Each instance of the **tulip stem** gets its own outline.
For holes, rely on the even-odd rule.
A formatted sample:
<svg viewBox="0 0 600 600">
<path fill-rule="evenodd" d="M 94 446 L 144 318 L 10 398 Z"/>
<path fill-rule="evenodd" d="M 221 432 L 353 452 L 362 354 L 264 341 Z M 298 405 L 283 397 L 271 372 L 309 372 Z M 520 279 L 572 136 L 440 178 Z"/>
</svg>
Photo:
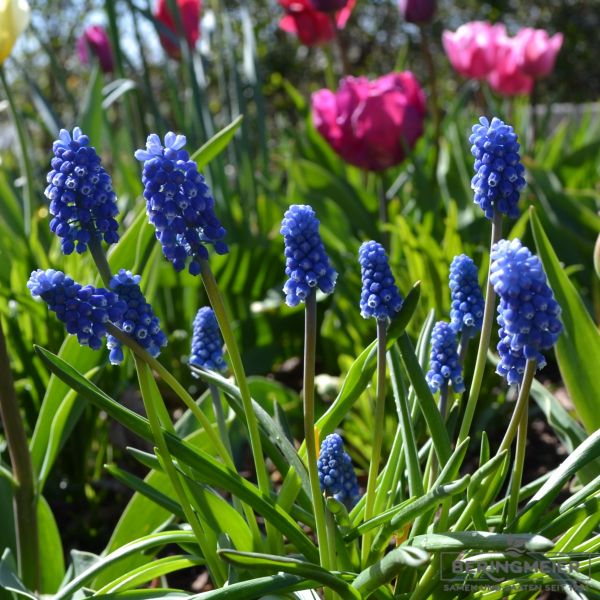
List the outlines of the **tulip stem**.
<svg viewBox="0 0 600 600">
<path fill-rule="evenodd" d="M 382 239 L 382 244 L 387 252 L 389 252 L 390 236 L 387 228 L 389 219 L 388 201 L 385 183 L 383 175 L 377 176 L 378 192 L 378 199 L 379 217 Z"/>
<path fill-rule="evenodd" d="M 25 176 L 25 193 L 23 199 L 23 224 L 25 236 L 30 237 L 31 229 L 32 212 L 36 202 L 35 198 L 33 169 L 29 155 L 27 140 L 27 136 L 23 122 L 19 114 L 9 85 L 6 79 L 4 68 L 0 64 L 0 77 L 9 105 L 19 143 L 19 160 L 21 168 Z"/>
<path fill-rule="evenodd" d="M 431 178 L 432 186 L 437 178 L 437 170 L 439 161 L 440 149 L 441 125 L 441 113 L 439 103 L 439 98 L 437 76 L 435 65 L 429 42 L 429 36 L 426 27 L 420 24 L 421 44 L 421 49 L 425 63 L 429 72 L 431 99 L 434 127 L 434 156 L 432 173 Z"/>
<path fill-rule="evenodd" d="M 492 228 L 490 250 L 490 263 L 488 271 L 485 305 L 479 344 L 475 366 L 466 407 L 457 441 L 457 445 L 464 441 L 468 436 L 474 415 L 480 391 L 486 363 L 487 359 L 487 353 L 490 343 L 495 307 L 496 295 L 490 280 L 491 262 L 491 250 L 501 237 L 502 233 L 502 214 L 495 210 L 492 222 Z"/>
<path fill-rule="evenodd" d="M 340 60 L 340 66 L 341 76 L 345 76 L 351 72 L 350 66 L 347 54 L 346 47 L 339 30 L 336 19 L 336 12 L 331 12 L 329 16 L 334 36 L 334 39 L 337 47 Z"/>
<path fill-rule="evenodd" d="M 28 589 L 35 591 L 40 590 L 39 540 L 38 536 L 36 479 L 34 473 L 26 434 L 19 408 L 19 404 L 16 396 L 9 358 L 1 321 L 0 319 L 0 365 L 3 375 L 0 384 L 0 415 L 9 452 L 16 487 L 14 491 L 14 512 L 16 528 L 18 565 L 21 578 Z"/>
</svg>

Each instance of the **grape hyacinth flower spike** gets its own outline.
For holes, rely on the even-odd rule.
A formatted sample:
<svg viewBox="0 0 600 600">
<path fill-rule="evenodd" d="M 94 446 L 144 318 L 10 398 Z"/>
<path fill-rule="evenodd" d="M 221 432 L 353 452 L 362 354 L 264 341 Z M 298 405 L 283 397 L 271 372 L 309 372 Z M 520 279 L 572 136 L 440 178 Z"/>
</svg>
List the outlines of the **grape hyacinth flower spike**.
<svg viewBox="0 0 600 600">
<path fill-rule="evenodd" d="M 307 205 L 293 205 L 285 212 L 280 231 L 284 237 L 286 264 L 285 272 L 288 277 L 283 289 L 286 295 L 286 303 L 292 308 L 305 301 L 312 290 L 317 288 L 327 295 L 334 290 L 337 274 L 331 266 L 319 233 L 319 222 L 313 209 Z"/>
<path fill-rule="evenodd" d="M 465 390 L 462 374 L 462 370 L 457 350 L 457 345 L 456 334 L 448 322 L 439 321 L 434 326 L 431 337 L 431 346 L 429 370 L 426 376 L 427 382 L 432 393 L 440 391 L 444 394 L 450 383 L 455 393 L 461 393 Z"/>
<path fill-rule="evenodd" d="M 519 217 L 518 204 L 520 193 L 525 186 L 524 169 L 520 157 L 520 147 L 517 136 L 512 127 L 494 116 L 490 123 L 486 117 L 481 117 L 479 123 L 474 125 L 469 140 L 472 145 L 471 152 L 475 158 L 474 168 L 475 174 L 471 182 L 471 187 L 474 192 L 474 200 L 481 208 L 488 219 L 492 220 L 496 211 L 511 218 Z"/>
<path fill-rule="evenodd" d="M 152 134 L 147 137 L 146 149 L 140 149 L 135 152 L 136 159 L 143 162 L 143 183 L 149 221 L 155 228 L 155 233 L 162 246 L 164 255 L 173 265 L 176 271 L 182 271 L 190 259 L 188 270 L 193 276 L 200 273 L 200 260 L 209 258 L 206 245 L 211 245 L 218 254 L 228 253 L 228 248 L 223 239 L 226 233 L 214 211 L 215 202 L 203 176 L 198 171 L 197 166 L 184 148 L 186 141 L 185 136 L 170 132 L 165 135 L 164 147 L 158 135 Z"/>
<path fill-rule="evenodd" d="M 360 303 L 361 315 L 365 318 L 375 317 L 378 321 L 392 319 L 402 306 L 403 301 L 395 282 L 389 264 L 387 255 L 383 246 L 375 241 L 369 241 L 362 244 L 359 250 L 359 262 L 361 267 L 362 289 Z"/>
<path fill-rule="evenodd" d="M 359 489 L 357 480 L 350 456 L 344 450 L 342 437 L 335 433 L 327 436 L 322 443 L 318 461 L 318 473 L 321 490 L 326 494 L 345 504 L 348 509 L 353 508 L 359 498 Z"/>
<path fill-rule="evenodd" d="M 101 349 L 103 339 L 107 334 L 107 323 L 121 320 L 126 309 L 125 303 L 114 293 L 103 288 L 96 288 L 90 285 L 82 286 L 60 271 L 49 269 L 45 271 L 37 270 L 32 272 L 27 285 L 33 297 L 40 297 L 64 324 L 68 333 L 77 336 L 78 342 L 82 345 L 86 345 L 95 350 Z"/>
<path fill-rule="evenodd" d="M 162 347 L 167 344 L 167 337 L 161 329 L 159 319 L 154 313 L 152 307 L 146 300 L 139 286 L 140 276 L 134 275 L 129 271 L 121 269 L 118 274 L 112 277 L 109 286 L 125 304 L 126 308 L 121 319 L 116 320 L 114 324 L 130 336 L 153 357 L 157 357 L 160 353 Z M 110 351 L 109 359 L 112 364 L 120 364 L 124 359 L 121 342 L 109 334 L 107 341 L 107 347 Z"/>
<path fill-rule="evenodd" d="M 464 340 L 472 337 L 481 329 L 484 311 L 484 299 L 478 281 L 478 270 L 472 259 L 464 254 L 454 257 L 450 266 L 449 285 L 451 292 L 451 326 L 455 333 L 462 333 Z"/>
<path fill-rule="evenodd" d="M 84 135 L 79 127 L 75 127 L 71 135 L 65 128 L 61 130 L 58 138 L 53 144 L 54 156 L 51 161 L 51 169 L 47 175 L 48 184 L 44 192 L 49 201 L 49 211 L 52 216 L 49 227 L 61 240 L 61 247 L 64 254 L 70 254 L 75 250 L 79 253 L 85 252 L 90 243 L 102 239 L 108 244 L 116 243 L 119 239 L 118 231 L 116 197 L 112 187 L 112 179 L 101 165 L 101 161 L 96 151 L 90 144 L 88 136 Z"/>
<path fill-rule="evenodd" d="M 216 318 L 213 310 L 209 307 L 203 307 L 198 310 L 193 323 L 193 334 L 191 346 L 191 352 L 189 364 L 213 371 L 221 372 L 227 369 L 227 364 L 224 359 L 223 354 L 223 342 Z"/>
<path fill-rule="evenodd" d="M 551 348 L 555 344 L 562 329 L 560 318 L 561 310 L 548 283 L 542 264 L 539 258 L 531 253 L 517 238 L 511 241 L 502 240 L 493 247 L 491 255 L 491 282 L 500 299 L 498 308 L 499 342 L 497 347 L 500 357 L 496 372 L 507 379 L 509 384 L 518 384 L 522 381 L 527 361 L 535 361 L 539 370 L 547 363 L 541 351 Z"/>
</svg>

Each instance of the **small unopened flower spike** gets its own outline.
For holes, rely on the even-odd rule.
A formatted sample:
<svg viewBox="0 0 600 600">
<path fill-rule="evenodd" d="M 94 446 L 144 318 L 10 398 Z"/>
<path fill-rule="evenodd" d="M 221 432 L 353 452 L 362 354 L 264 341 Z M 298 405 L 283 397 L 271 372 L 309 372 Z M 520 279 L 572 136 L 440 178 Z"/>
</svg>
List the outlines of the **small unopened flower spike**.
<svg viewBox="0 0 600 600">
<path fill-rule="evenodd" d="M 32 272 L 27 285 L 33 297 L 40 297 L 65 325 L 67 332 L 72 335 L 76 335 L 80 345 L 86 345 L 95 350 L 102 348 L 102 340 L 107 334 L 106 325 L 110 322 L 118 322 L 122 317 L 126 309 L 125 303 L 119 299 L 116 294 L 103 288 L 96 288 L 90 285 L 82 286 L 60 271 L 49 269 L 45 271 L 39 270 Z"/>
<path fill-rule="evenodd" d="M 223 356 L 223 342 L 215 314 L 211 308 L 207 307 L 203 307 L 198 310 L 193 323 L 193 334 L 191 346 L 191 353 L 188 364 L 193 365 L 214 371 L 223 371 L 228 368 Z"/>
<path fill-rule="evenodd" d="M 455 393 L 460 393 L 464 391 L 464 385 L 461 366 L 457 349 L 457 343 L 456 334 L 449 324 L 440 320 L 435 325 L 432 332 L 429 370 L 426 376 L 427 382 L 432 393 L 439 391 L 444 391 L 450 382 Z"/>
<path fill-rule="evenodd" d="M 491 220 L 496 212 L 515 218 L 519 216 L 518 204 L 520 193 L 525 186 L 524 169 L 520 157 L 520 147 L 517 136 L 512 127 L 495 117 L 489 122 L 487 118 L 481 117 L 479 123 L 474 125 L 469 140 L 472 145 L 471 151 L 475 159 L 474 168 L 475 174 L 471 182 L 471 186 L 474 192 L 474 200 L 483 210 L 487 218 Z"/>
<path fill-rule="evenodd" d="M 189 262 L 188 269 L 192 275 L 200 274 L 200 260 L 208 258 L 207 245 L 211 245 L 218 254 L 224 254 L 229 251 L 224 239 L 226 233 L 214 211 L 215 201 L 204 178 L 198 171 L 196 163 L 189 158 L 188 152 L 183 149 L 186 143 L 185 136 L 169 132 L 165 136 L 163 145 L 158 135 L 152 134 L 147 137 L 146 150 L 142 149 L 135 151 L 135 157 L 144 163 L 142 179 L 149 221 L 155 228 L 155 233 L 162 246 L 164 257 L 172 263 L 176 271 L 182 271 Z"/>
<path fill-rule="evenodd" d="M 348 508 L 352 508 L 359 499 L 359 490 L 356 476 L 350 456 L 344 451 L 343 440 L 339 435 L 334 433 L 327 436 L 322 443 L 317 464 L 321 490 L 327 495 L 332 497 L 345 504 Z"/>
<path fill-rule="evenodd" d="M 109 244 L 116 243 L 119 239 L 118 231 L 116 196 L 112 188 L 112 180 L 101 164 L 100 158 L 90 143 L 88 136 L 84 135 L 79 127 L 75 127 L 71 135 L 67 130 L 62 129 L 57 140 L 53 143 L 53 157 L 47 179 L 48 184 L 44 192 L 49 201 L 49 211 L 52 216 L 49 227 L 61 240 L 62 253 L 70 254 L 75 250 L 80 253 L 84 252 L 92 239 L 102 239 Z"/>
<path fill-rule="evenodd" d="M 463 332 L 464 337 L 469 338 L 481 330 L 485 304 L 483 296 L 478 281 L 478 270 L 472 259 L 464 254 L 455 257 L 450 265 L 449 284 L 451 292 L 451 327 L 456 332 Z"/>
<path fill-rule="evenodd" d="M 375 241 L 369 241 L 362 244 L 359 250 L 359 262 L 361 267 L 362 287 L 360 303 L 361 315 L 365 318 L 374 317 L 378 320 L 392 319 L 402 306 L 403 300 L 395 283 L 389 264 L 388 258 L 383 246 Z"/>
<path fill-rule="evenodd" d="M 292 205 L 286 212 L 282 221 L 280 232 L 284 237 L 286 264 L 285 272 L 288 277 L 283 289 L 286 295 L 286 302 L 289 306 L 293 307 L 306 300 L 312 289 L 318 288 L 324 293 L 328 294 L 333 291 L 337 277 L 337 273 L 331 266 L 319 233 L 319 222 L 313 209 L 307 205 Z"/>
<path fill-rule="evenodd" d="M 497 348 L 500 356 L 500 362 L 497 367 L 496 372 L 506 378 L 509 384 L 521 383 L 527 360 L 535 360 L 539 370 L 547 363 L 541 351 L 550 348 L 555 344 L 562 329 L 560 318 L 561 310 L 548 283 L 542 264 L 539 258 L 531 253 L 517 238 L 511 241 L 502 240 L 492 247 L 491 260 L 490 281 L 499 297 L 498 318 L 500 340 Z"/>
<path fill-rule="evenodd" d="M 114 322 L 116 326 L 129 335 L 154 357 L 159 355 L 162 347 L 167 344 L 167 337 L 161 329 L 159 320 L 151 306 L 146 300 L 139 286 L 140 277 L 122 268 L 117 275 L 113 276 L 110 282 L 110 287 L 126 305 L 122 318 Z M 110 351 L 109 359 L 112 364 L 120 364 L 123 360 L 123 354 L 121 343 L 115 338 L 109 335 L 107 339 L 107 347 Z"/>
</svg>

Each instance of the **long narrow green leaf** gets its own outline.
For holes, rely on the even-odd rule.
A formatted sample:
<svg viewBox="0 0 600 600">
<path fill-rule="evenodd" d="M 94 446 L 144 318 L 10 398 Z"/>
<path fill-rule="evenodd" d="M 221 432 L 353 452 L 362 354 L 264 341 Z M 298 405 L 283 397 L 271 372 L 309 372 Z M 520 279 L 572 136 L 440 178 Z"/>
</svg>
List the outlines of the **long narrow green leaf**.
<svg viewBox="0 0 600 600">
<path fill-rule="evenodd" d="M 306 589 L 311 589 L 319 587 L 319 582 L 294 575 L 286 574 L 282 573 L 265 577 L 257 578 L 246 581 L 236 583 L 220 589 L 206 592 L 190 597 L 189 600 L 255 600 L 264 596 L 278 593 L 283 594 Z"/>
<path fill-rule="evenodd" d="M 555 253 L 535 211 L 531 209 L 531 223 L 537 249 L 551 287 L 562 310 L 563 331 L 559 337 L 556 346 L 557 361 L 564 381 L 578 413 L 589 434 L 600 428 L 600 412 L 597 407 L 597 400 L 600 396 L 600 380 L 597 376 L 597 369 L 600 364 L 600 333 L 585 307 L 574 286 L 568 278 Z"/>
<path fill-rule="evenodd" d="M 170 434 L 165 434 L 167 445 L 171 454 L 184 463 L 197 471 L 205 483 L 222 488 L 236 495 L 273 523 L 309 560 L 318 560 L 318 553 L 313 543 L 293 519 L 270 499 L 261 494 L 256 487 L 240 476 L 217 461 L 213 457 Z M 36 345 L 36 351 L 48 368 L 75 389 L 85 398 L 93 403 L 127 428 L 146 440 L 153 440 L 147 420 L 122 406 L 88 381 L 72 367 L 50 352 Z"/>
<path fill-rule="evenodd" d="M 248 569 L 265 569 L 281 571 L 318 581 L 323 585 L 341 594 L 343 598 L 361 600 L 361 595 L 345 580 L 317 564 L 305 562 L 294 558 L 255 553 L 248 553 L 229 550 L 220 550 L 219 554 L 226 560 L 234 565 Z"/>
<path fill-rule="evenodd" d="M 195 161 L 200 171 L 216 157 L 225 150 L 233 138 L 238 129 L 242 123 L 243 115 L 239 115 L 234 121 L 218 132 L 200 148 L 192 154 L 191 159 Z"/>
</svg>

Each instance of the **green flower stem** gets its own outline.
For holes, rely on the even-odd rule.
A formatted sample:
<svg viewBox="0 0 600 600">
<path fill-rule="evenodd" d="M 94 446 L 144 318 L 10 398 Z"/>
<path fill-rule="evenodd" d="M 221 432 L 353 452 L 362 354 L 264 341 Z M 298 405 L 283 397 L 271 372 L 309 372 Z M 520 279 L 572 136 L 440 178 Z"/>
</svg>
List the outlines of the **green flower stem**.
<svg viewBox="0 0 600 600">
<path fill-rule="evenodd" d="M 264 458 L 257 420 L 252 405 L 251 395 L 237 343 L 227 315 L 224 300 L 218 287 L 213 273 L 207 260 L 201 258 L 200 263 L 202 280 L 210 302 L 218 322 L 227 350 L 236 382 L 240 391 L 248 429 L 251 449 L 253 456 L 256 471 L 258 486 L 262 493 L 269 497 L 270 493 L 270 484 L 266 464 Z M 266 520 L 266 531 L 271 547 L 274 548 L 279 545 L 276 541 L 277 531 Z"/>
<path fill-rule="evenodd" d="M 11 461 L 13 475 L 16 485 L 14 492 L 14 506 L 17 542 L 17 550 L 19 573 L 23 582 L 28 589 L 35 591 L 40 590 L 40 569 L 39 544 L 37 520 L 37 503 L 36 480 L 34 473 L 26 434 L 18 405 L 2 324 L 0 319 L 0 368 L 3 375 L 0 381 L 0 414 Z"/>
<path fill-rule="evenodd" d="M 446 416 L 448 401 L 449 389 L 447 381 L 440 389 L 439 404 L 439 408 L 442 419 L 444 421 L 446 420 Z"/>
<path fill-rule="evenodd" d="M 227 579 L 224 566 L 220 561 L 215 560 L 216 554 L 206 543 L 206 537 L 200 522 L 189 502 L 184 488 L 185 484 L 180 478 L 174 465 L 164 437 L 159 416 L 158 404 L 163 402 L 157 398 L 157 390 L 153 390 L 149 382 L 153 377 L 149 367 L 141 358 L 134 353 L 134 358 L 144 406 L 161 461 L 163 467 L 169 479 L 187 520 L 190 525 L 216 584 L 221 586 Z"/>
<path fill-rule="evenodd" d="M 325 79 L 327 88 L 333 91 L 335 91 L 337 87 L 337 80 L 333 66 L 334 62 L 333 53 L 331 48 L 328 44 L 323 47 L 323 50 L 326 56 L 325 75 Z"/>
<path fill-rule="evenodd" d="M 390 234 L 387 228 L 389 221 L 388 199 L 383 176 L 381 175 L 376 178 L 378 190 L 378 209 L 379 223 L 381 228 L 382 244 L 387 251 L 389 251 L 390 239 Z"/>
<path fill-rule="evenodd" d="M 489 346 L 495 308 L 496 295 L 490 281 L 491 257 L 488 272 L 486 295 L 484 313 L 482 327 L 476 361 L 465 412 L 459 433 L 457 444 L 460 444 L 468 436 L 474 415 L 480 391 L 487 359 L 487 353 Z M 496 211 L 492 221 L 492 227 L 490 251 L 494 244 L 500 240 L 502 233 L 502 214 Z"/>
<path fill-rule="evenodd" d="M 459 343 L 458 350 L 459 360 L 462 366 L 465 360 L 468 348 L 470 337 L 468 328 L 464 328 L 462 331 Z"/>
<path fill-rule="evenodd" d="M 531 359 L 527 362 L 514 411 L 504 437 L 498 450 L 498 454 L 504 450 L 508 450 L 511 445 L 513 440 L 522 421 L 523 413 L 527 412 L 530 391 L 537 368 L 537 364 L 535 360 Z"/>
<path fill-rule="evenodd" d="M 434 159 L 431 180 L 432 184 L 435 184 L 437 177 L 437 169 L 439 161 L 440 151 L 441 129 L 441 113 L 439 103 L 439 98 L 436 69 L 430 45 L 428 32 L 425 26 L 421 24 L 420 28 L 421 38 L 421 49 L 424 61 L 429 72 L 430 100 L 429 105 L 431 106 L 434 126 Z"/>
<path fill-rule="evenodd" d="M 236 468 L 232 459 L 219 436 L 213 428 L 213 425 L 208 418 L 185 389 L 163 365 L 138 344 L 132 338 L 117 327 L 111 323 L 107 323 L 107 332 L 132 350 L 134 354 L 148 364 L 180 398 L 186 406 L 198 420 L 218 453 L 227 466 L 235 470 Z"/>
<path fill-rule="evenodd" d="M 317 466 L 317 445 L 315 433 L 314 402 L 314 390 L 317 320 L 316 295 L 314 288 L 305 300 L 305 327 L 303 388 L 304 406 L 304 425 L 307 468 L 308 472 L 315 517 L 316 529 L 321 566 L 327 569 L 331 569 L 324 498 L 320 487 Z"/>
<path fill-rule="evenodd" d="M 519 493 L 521 486 L 524 464 L 527 436 L 528 410 L 524 409 L 518 427 L 515 456 L 514 460 L 508 500 L 507 517 L 507 523 L 511 523 L 515 518 L 517 513 L 519 498 Z"/>
<path fill-rule="evenodd" d="M 112 272 L 105 253 L 101 244 L 101 240 L 99 236 L 93 236 L 89 241 L 88 246 L 94 262 L 104 285 L 108 290 L 112 277 Z"/>
<path fill-rule="evenodd" d="M 19 159 L 21 168 L 25 176 L 26 187 L 23 202 L 23 223 L 25 236 L 29 236 L 31 232 L 31 228 L 32 212 L 35 205 L 34 178 L 33 171 L 28 149 L 27 136 L 23 122 L 17 110 L 17 107 L 5 75 L 4 68 L 0 64 L 0 79 L 6 95 L 17 134 L 19 145 Z"/>
<path fill-rule="evenodd" d="M 329 16 L 332 28 L 340 59 L 340 72 L 343 77 L 352 72 L 351 70 L 345 45 L 340 33 L 340 31 L 337 25 L 336 16 L 334 13 L 329 13 Z"/>
<path fill-rule="evenodd" d="M 376 485 L 381 455 L 384 429 L 386 385 L 386 352 L 387 320 L 377 320 L 377 379 L 376 398 L 373 428 L 373 440 L 365 499 L 364 522 L 372 518 L 374 509 Z M 363 538 L 361 552 L 362 567 L 366 568 L 372 540 L 373 532 L 366 532 Z"/>
</svg>

